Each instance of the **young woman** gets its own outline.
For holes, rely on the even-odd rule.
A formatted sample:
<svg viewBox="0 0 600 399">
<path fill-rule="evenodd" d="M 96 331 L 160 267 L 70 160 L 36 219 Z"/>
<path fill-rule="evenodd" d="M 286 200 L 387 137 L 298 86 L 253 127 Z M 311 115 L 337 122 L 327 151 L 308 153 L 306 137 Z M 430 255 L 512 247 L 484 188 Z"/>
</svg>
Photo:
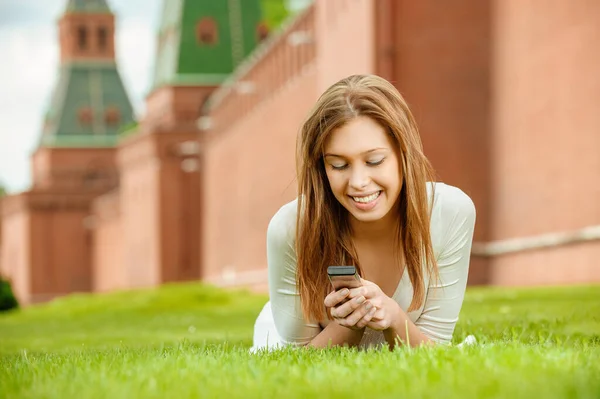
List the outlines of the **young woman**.
<svg viewBox="0 0 600 399">
<path fill-rule="evenodd" d="M 376 345 L 418 345 L 450 342 L 464 298 L 475 219 L 475 208 L 470 198 L 459 189 L 442 183 L 435 183 L 432 168 L 424 155 L 416 123 L 404 99 L 391 83 L 375 75 L 357 75 L 341 80 L 329 88 L 320 98 L 303 126 L 299 137 L 297 154 L 298 198 L 282 207 L 273 217 L 267 230 L 267 252 L 270 300 L 259 316 L 255 326 L 254 349 L 290 344 L 320 347 L 342 345 L 366 347 Z M 361 288 L 333 290 L 327 275 L 329 265 L 355 265 L 362 279 Z"/>
</svg>

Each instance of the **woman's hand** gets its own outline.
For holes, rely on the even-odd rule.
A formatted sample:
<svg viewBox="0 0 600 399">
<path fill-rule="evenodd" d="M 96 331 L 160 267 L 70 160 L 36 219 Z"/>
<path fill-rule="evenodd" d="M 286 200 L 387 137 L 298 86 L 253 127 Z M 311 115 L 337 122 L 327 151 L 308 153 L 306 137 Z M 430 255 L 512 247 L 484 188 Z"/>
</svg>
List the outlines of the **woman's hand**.
<svg viewBox="0 0 600 399">
<path fill-rule="evenodd" d="M 340 325 L 355 330 L 359 330 L 365 328 L 371 320 L 376 311 L 376 307 L 362 295 L 356 295 L 351 299 L 344 302 L 350 294 L 352 290 L 344 289 L 331 292 L 325 299 L 324 303 L 326 307 L 330 308 L 332 318 Z"/>
<path fill-rule="evenodd" d="M 372 282 L 361 278 L 362 286 L 358 288 L 350 289 L 348 297 L 352 303 L 357 298 L 365 298 L 366 302 L 370 303 L 376 311 L 372 314 L 366 326 L 374 330 L 383 331 L 389 329 L 400 316 L 401 309 L 397 302 L 383 293 L 379 286 Z"/>
</svg>

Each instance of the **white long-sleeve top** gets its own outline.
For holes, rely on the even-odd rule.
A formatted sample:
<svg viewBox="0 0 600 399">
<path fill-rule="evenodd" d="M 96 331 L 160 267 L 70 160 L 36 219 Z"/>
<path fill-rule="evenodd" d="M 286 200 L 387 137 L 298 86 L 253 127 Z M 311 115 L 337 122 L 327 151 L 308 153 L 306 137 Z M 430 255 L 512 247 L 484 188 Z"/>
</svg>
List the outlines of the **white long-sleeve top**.
<svg viewBox="0 0 600 399">
<path fill-rule="evenodd" d="M 410 320 L 429 338 L 439 343 L 450 343 L 465 294 L 476 213 L 472 200 L 461 189 L 442 183 L 435 183 L 435 193 L 430 229 L 434 255 L 436 259 L 440 278 L 436 285 L 425 272 L 426 297 L 420 309 L 407 313 Z M 300 298 L 296 283 L 296 266 L 295 239 L 297 204 L 297 199 L 280 208 L 270 221 L 267 233 L 267 252 L 270 305 L 275 328 L 283 344 L 305 345 L 323 330 L 316 320 L 305 320 L 302 313 Z M 406 267 L 393 297 L 405 312 L 411 303 L 413 290 Z M 367 328 L 360 344 L 362 348 L 386 343 L 383 333 Z M 433 184 L 429 183 L 428 192 L 431 197 Z"/>
</svg>

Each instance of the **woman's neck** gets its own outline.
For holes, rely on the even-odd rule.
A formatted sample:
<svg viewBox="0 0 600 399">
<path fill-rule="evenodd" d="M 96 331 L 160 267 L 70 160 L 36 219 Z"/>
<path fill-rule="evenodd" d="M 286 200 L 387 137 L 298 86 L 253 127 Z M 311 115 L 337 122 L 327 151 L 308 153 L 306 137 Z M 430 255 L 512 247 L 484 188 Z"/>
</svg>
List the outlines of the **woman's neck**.
<svg viewBox="0 0 600 399">
<path fill-rule="evenodd" d="M 399 226 L 399 217 L 396 212 L 390 211 L 388 214 L 378 221 L 368 222 L 362 222 L 351 216 L 350 217 L 350 226 L 354 240 L 361 241 L 382 241 L 396 238 Z"/>
</svg>

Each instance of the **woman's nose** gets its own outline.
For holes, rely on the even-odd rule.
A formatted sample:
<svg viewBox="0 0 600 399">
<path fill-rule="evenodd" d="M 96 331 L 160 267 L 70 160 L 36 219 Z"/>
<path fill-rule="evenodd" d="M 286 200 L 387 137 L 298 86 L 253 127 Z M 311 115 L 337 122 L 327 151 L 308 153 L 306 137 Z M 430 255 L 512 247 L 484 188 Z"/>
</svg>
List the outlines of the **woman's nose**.
<svg viewBox="0 0 600 399">
<path fill-rule="evenodd" d="M 361 167 L 352 167 L 349 183 L 350 187 L 357 189 L 362 189 L 369 184 L 370 178 L 368 172 L 365 168 Z"/>
</svg>

